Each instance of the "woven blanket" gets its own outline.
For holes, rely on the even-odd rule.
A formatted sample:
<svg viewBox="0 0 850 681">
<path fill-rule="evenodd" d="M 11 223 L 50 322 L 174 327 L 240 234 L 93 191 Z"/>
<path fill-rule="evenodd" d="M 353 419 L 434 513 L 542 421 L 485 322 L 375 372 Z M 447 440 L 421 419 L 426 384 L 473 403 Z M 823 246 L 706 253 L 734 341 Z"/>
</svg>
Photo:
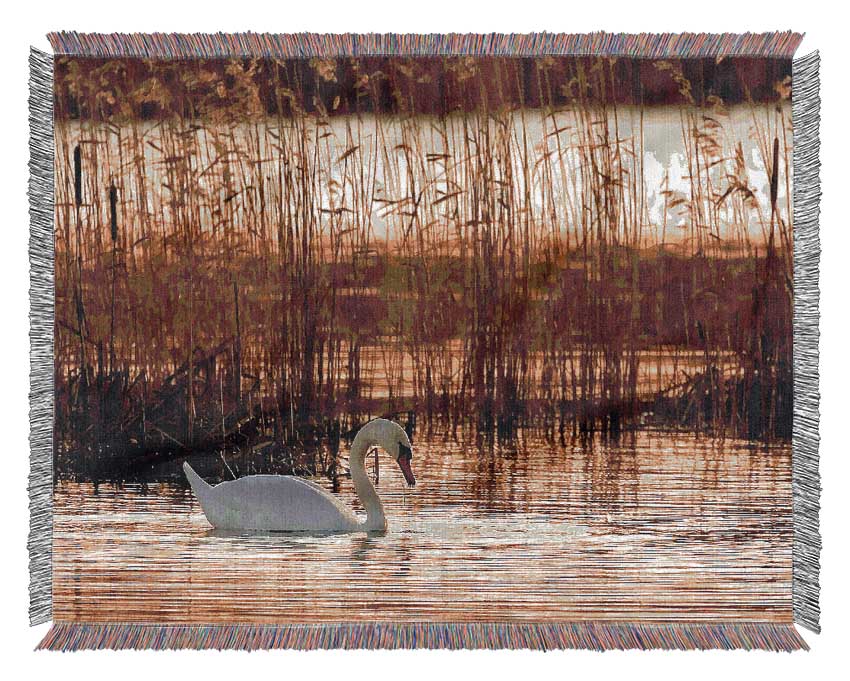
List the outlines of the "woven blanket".
<svg viewBox="0 0 850 681">
<path fill-rule="evenodd" d="M 818 451 L 818 55 L 794 58 L 801 34 L 532 34 L 528 35 L 50 34 L 53 53 L 31 52 L 31 622 L 53 621 L 43 649 L 140 648 L 710 648 L 805 649 L 797 624 L 819 631 Z"/>
</svg>

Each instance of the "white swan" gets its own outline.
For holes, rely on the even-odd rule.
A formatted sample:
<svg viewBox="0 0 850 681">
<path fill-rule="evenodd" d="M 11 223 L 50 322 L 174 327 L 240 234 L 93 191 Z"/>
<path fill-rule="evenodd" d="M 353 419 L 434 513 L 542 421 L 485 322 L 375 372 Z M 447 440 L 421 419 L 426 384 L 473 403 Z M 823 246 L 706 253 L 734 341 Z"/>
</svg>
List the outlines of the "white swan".
<svg viewBox="0 0 850 681">
<path fill-rule="evenodd" d="M 360 429 L 352 444 L 350 455 L 350 471 L 355 492 L 366 510 L 366 519 L 362 522 L 334 496 L 315 483 L 294 476 L 260 475 L 250 476 L 212 486 L 205 482 L 185 461 L 183 465 L 184 471 L 209 523 L 218 529 L 239 530 L 332 532 L 381 531 L 387 529 L 383 505 L 366 471 L 365 458 L 371 446 L 379 446 L 396 459 L 408 485 L 415 485 L 415 479 L 411 468 L 412 448 L 405 431 L 396 423 L 383 419 L 375 419 Z"/>
</svg>

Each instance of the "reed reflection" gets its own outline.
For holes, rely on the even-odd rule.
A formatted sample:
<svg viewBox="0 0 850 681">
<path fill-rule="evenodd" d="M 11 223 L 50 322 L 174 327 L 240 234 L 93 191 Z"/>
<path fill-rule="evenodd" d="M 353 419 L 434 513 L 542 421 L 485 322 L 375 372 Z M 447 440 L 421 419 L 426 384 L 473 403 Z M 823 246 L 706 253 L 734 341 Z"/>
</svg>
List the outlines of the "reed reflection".
<svg viewBox="0 0 850 681">
<path fill-rule="evenodd" d="M 57 618 L 95 621 L 108 619 L 117 605 L 138 621 L 316 621 L 416 619 L 421 620 L 503 619 L 507 616 L 546 621 L 572 618 L 717 620 L 746 617 L 784 622 L 788 616 L 791 571 L 790 448 L 784 445 L 758 446 L 735 440 L 641 432 L 615 438 L 583 437 L 562 444 L 531 432 L 520 432 L 508 442 L 420 432 L 415 443 L 420 478 L 413 494 L 403 488 L 400 472 L 381 468 L 379 486 L 390 524 L 386 534 L 303 536 L 236 534 L 211 531 L 193 497 L 177 485 L 156 483 L 111 485 L 101 484 L 96 496 L 91 483 L 60 481 L 56 489 L 56 557 L 55 606 Z M 337 480 L 343 502 L 355 504 L 350 481 L 342 471 Z M 517 590 L 517 575 L 522 575 L 523 589 Z"/>
</svg>

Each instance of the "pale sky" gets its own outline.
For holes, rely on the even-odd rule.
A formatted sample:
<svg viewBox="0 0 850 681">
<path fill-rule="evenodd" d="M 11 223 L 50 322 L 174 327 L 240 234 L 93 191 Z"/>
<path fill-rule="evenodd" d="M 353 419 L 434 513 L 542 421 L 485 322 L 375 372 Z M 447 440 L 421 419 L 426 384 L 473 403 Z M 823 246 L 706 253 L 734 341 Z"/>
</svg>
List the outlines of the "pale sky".
<svg viewBox="0 0 850 681">
<path fill-rule="evenodd" d="M 424 180 L 430 188 L 432 204 L 453 191 L 446 182 L 445 165 L 425 157 L 447 152 L 461 177 L 466 156 L 461 115 L 449 116 L 445 125 L 452 130 L 447 148 L 439 134 L 440 120 L 421 116 L 411 125 L 400 118 L 381 117 L 380 135 L 374 115 L 361 117 L 334 117 L 320 140 L 320 190 L 322 207 L 355 205 L 351 182 L 343 182 L 346 167 L 351 178 L 355 163 L 366 169 L 367 195 L 399 201 L 407 193 L 405 153 L 399 151 L 405 128 L 414 136 L 412 157 L 420 186 Z M 637 159 L 642 157 L 646 207 L 642 224 L 647 222 L 646 239 L 660 233 L 663 217 L 665 176 L 669 178 L 669 189 L 688 198 L 690 189 L 682 130 L 682 110 L 674 106 L 643 109 L 641 145 L 641 111 L 635 107 L 619 107 L 616 118 L 609 113 L 609 137 L 617 132 L 624 149 L 623 157 L 629 175 L 641 172 Z M 556 115 L 557 131 L 541 111 L 514 112 L 512 149 L 518 168 L 523 147 L 527 149 L 536 174 L 528 191 L 535 220 L 556 204 L 557 221 L 569 226 L 569 213 L 563 192 L 580 190 L 579 154 L 575 115 L 567 110 Z M 748 209 L 747 226 L 751 237 L 760 237 L 763 216 L 769 214 L 769 181 L 757 133 L 762 133 L 762 144 L 772 151 L 772 140 L 782 122 L 776 107 L 738 105 L 723 113 L 708 109 L 698 110 L 698 124 L 713 126 L 710 131 L 719 144 L 717 156 L 728 160 L 712 167 L 712 183 L 719 194 L 727 187 L 736 147 L 740 142 L 746 167 L 746 183 L 754 193 L 759 207 Z M 271 119 L 261 128 L 260 150 L 237 125 L 232 140 L 224 130 L 195 131 L 198 152 L 190 161 L 195 172 L 197 190 L 204 194 L 204 205 L 214 206 L 222 201 L 223 185 L 215 137 L 221 136 L 232 149 L 233 139 L 243 152 L 243 164 L 239 169 L 251 191 L 255 191 L 259 172 L 266 178 L 281 168 L 280 152 L 276 150 L 276 121 Z M 387 204 L 373 200 L 371 207 L 373 236 L 382 239 L 394 230 L 393 221 L 399 219 L 387 213 Z M 687 205 L 668 210 L 666 240 L 677 240 L 676 226 L 688 221 Z M 161 172 L 165 151 L 149 143 L 144 145 L 148 174 Z M 147 197 L 150 202 L 162 201 L 162 206 L 147 206 L 152 215 L 169 220 L 168 191 L 163 189 L 160 196 Z M 96 153 L 109 153 L 111 166 L 119 156 L 117 135 L 109 134 L 110 143 Z M 57 155 L 72 147 L 81 136 L 78 121 L 70 124 L 70 146 L 57 147 Z M 126 195 L 133 193 L 133 164 L 127 163 L 122 184 Z M 785 178 L 779 177 L 779 210 L 787 212 Z M 157 124 L 145 124 L 147 139 L 157 139 Z M 516 196 L 525 195 L 520 174 L 515 170 Z M 59 165 L 67 184 L 71 161 L 66 158 Z M 215 216 L 201 211 L 202 228 Z M 345 160 L 344 153 L 352 147 L 349 128 L 357 149 Z M 448 215 L 451 203 L 447 201 L 438 209 Z M 785 105 L 785 125 L 790 121 L 790 106 Z M 783 132 L 779 129 L 780 149 L 785 150 Z M 713 226 L 723 238 L 725 225 Z M 543 164 L 547 164 L 547 181 L 543 181 Z M 100 172 L 105 176 L 107 169 L 99 162 Z M 392 161 L 389 168 L 383 163 L 386 156 Z M 604 126 L 597 124 L 592 129 L 599 132 Z M 632 160 L 631 147 L 639 155 Z M 82 138 L 93 136 L 88 129 Z M 491 131 L 498 125 L 491 121 Z"/>
</svg>

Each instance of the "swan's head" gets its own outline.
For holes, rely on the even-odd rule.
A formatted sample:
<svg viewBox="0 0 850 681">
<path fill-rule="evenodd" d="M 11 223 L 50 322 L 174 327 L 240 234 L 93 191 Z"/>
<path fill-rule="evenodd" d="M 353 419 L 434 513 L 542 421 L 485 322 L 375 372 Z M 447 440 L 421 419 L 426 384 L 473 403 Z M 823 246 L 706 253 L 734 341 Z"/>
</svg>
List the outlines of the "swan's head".
<svg viewBox="0 0 850 681">
<path fill-rule="evenodd" d="M 376 419 L 365 425 L 363 431 L 369 430 L 374 439 L 374 443 L 381 447 L 396 460 L 408 485 L 415 486 L 415 478 L 411 467 L 412 453 L 412 446 L 405 430 L 395 422 L 385 419 Z"/>
</svg>

